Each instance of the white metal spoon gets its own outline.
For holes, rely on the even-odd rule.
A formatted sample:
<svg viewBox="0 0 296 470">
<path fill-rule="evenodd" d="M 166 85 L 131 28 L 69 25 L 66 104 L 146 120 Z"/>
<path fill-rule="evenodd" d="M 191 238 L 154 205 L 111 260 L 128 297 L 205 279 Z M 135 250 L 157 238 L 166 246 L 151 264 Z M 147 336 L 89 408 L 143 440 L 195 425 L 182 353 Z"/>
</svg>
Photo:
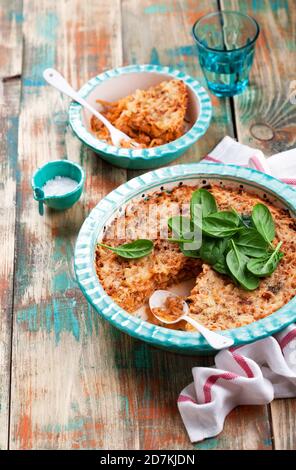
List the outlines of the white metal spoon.
<svg viewBox="0 0 296 470">
<path fill-rule="evenodd" d="M 218 350 L 232 346 L 234 342 L 231 338 L 228 338 L 212 331 L 205 327 L 189 316 L 189 308 L 186 302 L 182 300 L 184 313 L 180 315 L 177 319 L 171 320 L 165 320 L 162 316 L 158 315 L 154 312 L 154 309 L 159 308 L 165 308 L 165 304 L 168 297 L 180 297 L 169 291 L 163 290 L 156 290 L 151 296 L 149 300 L 149 306 L 153 314 L 157 319 L 166 324 L 173 324 L 178 322 L 181 320 L 185 320 L 197 329 L 209 344 L 212 347 L 217 350 Z"/>
<path fill-rule="evenodd" d="M 93 114 L 106 126 L 110 133 L 111 138 L 113 145 L 119 147 L 122 140 L 129 141 L 134 148 L 140 147 L 138 143 L 134 141 L 127 135 L 118 129 L 113 126 L 102 114 L 97 111 L 83 98 L 70 85 L 60 73 L 56 70 L 52 68 L 49 68 L 43 71 L 43 76 L 46 81 L 61 92 L 67 95 L 87 109 Z"/>
</svg>

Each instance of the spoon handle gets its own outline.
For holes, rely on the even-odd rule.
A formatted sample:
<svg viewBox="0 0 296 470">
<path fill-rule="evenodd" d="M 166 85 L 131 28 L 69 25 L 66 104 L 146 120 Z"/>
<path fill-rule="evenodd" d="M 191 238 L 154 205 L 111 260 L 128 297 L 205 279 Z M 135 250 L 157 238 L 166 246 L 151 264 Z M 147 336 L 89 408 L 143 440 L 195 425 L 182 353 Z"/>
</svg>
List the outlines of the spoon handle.
<svg viewBox="0 0 296 470">
<path fill-rule="evenodd" d="M 220 349 L 227 348 L 233 345 L 234 341 L 232 339 L 219 334 L 212 331 L 202 325 L 188 315 L 184 315 L 183 318 L 185 320 L 193 326 L 199 331 L 209 344 L 211 346 L 215 349 Z"/>
<path fill-rule="evenodd" d="M 56 70 L 51 68 L 47 68 L 49 69 L 44 70 L 43 75 L 44 79 L 51 85 L 77 102 L 87 109 L 99 119 L 108 129 L 111 133 L 113 131 L 114 127 L 104 116 L 93 108 L 87 101 L 82 98 L 80 94 L 74 90 L 61 74 Z"/>
</svg>

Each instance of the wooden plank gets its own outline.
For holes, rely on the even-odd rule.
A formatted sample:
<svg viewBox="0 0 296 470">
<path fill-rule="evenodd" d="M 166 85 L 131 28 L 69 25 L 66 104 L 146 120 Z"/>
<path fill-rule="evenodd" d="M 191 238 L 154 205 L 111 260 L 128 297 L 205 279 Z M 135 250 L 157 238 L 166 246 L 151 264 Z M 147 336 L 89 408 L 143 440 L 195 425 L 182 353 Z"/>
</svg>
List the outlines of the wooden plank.
<svg viewBox="0 0 296 470">
<path fill-rule="evenodd" d="M 0 35 L 0 78 L 19 77 L 21 73 L 22 57 L 22 22 L 23 18 L 22 9 L 22 0 L 3 0 L 0 10 L 0 20 L 1 24 Z"/>
<path fill-rule="evenodd" d="M 278 2 L 269 2 L 265 0 L 258 2 L 247 2 L 236 0 L 222 0 L 223 9 L 235 9 L 255 17 L 259 24 L 261 30 L 257 45 L 254 63 L 252 67 L 250 85 L 242 95 L 235 97 L 234 101 L 237 130 L 239 141 L 261 149 L 268 156 L 295 147 L 296 137 L 296 104 L 290 99 L 295 77 L 295 29 L 296 13 L 294 1 Z M 271 404 L 271 414 L 274 445 L 276 449 L 295 449 L 296 435 L 294 423 L 295 407 L 295 400 L 288 399 L 276 401 Z"/>
<path fill-rule="evenodd" d="M 157 375 L 146 372 L 148 358 L 143 364 L 138 373 L 146 387 L 147 395 L 144 405 L 150 419 L 139 419 L 141 448 L 208 449 L 267 449 L 271 448 L 270 429 L 266 407 L 244 407 L 233 411 L 227 419 L 224 430 L 218 437 L 192 446 L 189 441 L 176 408 L 176 399 L 182 388 L 192 380 L 191 369 L 194 365 L 207 365 L 211 363 L 211 359 L 174 356 L 163 352 L 157 353 L 153 351 L 153 363 L 156 370 L 158 360 L 160 371 L 165 367 L 167 376 L 165 382 L 161 372 Z M 152 63 L 174 66 L 192 75 L 204 83 L 191 33 L 192 24 L 203 14 L 217 10 L 216 1 L 164 1 L 157 3 L 151 0 L 123 0 L 122 5 L 124 63 Z M 226 134 L 233 135 L 232 120 L 228 101 L 211 95 L 213 105 L 213 120 L 207 133 L 183 156 L 172 164 L 197 161 L 214 147 Z M 144 358 L 151 356 L 151 348 L 142 344 Z M 129 172 L 129 177 L 134 176 L 135 172 Z M 139 26 L 141 23 L 141 30 L 138 34 Z M 173 387 L 171 381 L 174 377 Z"/>
<path fill-rule="evenodd" d="M 26 0 L 24 7 L 24 21 L 25 61 L 23 71 L 19 142 L 19 169 L 21 177 L 21 195 L 18 202 L 18 217 L 13 348 L 12 367 L 12 399 L 10 439 L 12 449 L 127 448 L 137 446 L 137 424 L 127 414 L 126 392 L 132 389 L 132 382 L 120 383 L 118 369 L 120 363 L 124 369 L 125 345 L 110 325 L 104 322 L 90 309 L 77 286 L 73 271 L 73 257 L 74 243 L 79 229 L 90 208 L 107 192 L 125 180 L 125 171 L 110 168 L 91 152 L 82 147 L 69 131 L 65 136 L 68 102 L 55 91 L 46 86 L 41 77 L 45 67 L 57 67 L 76 87 L 103 70 L 121 64 L 121 41 L 120 2 L 113 0 L 111 9 L 109 0 L 93 2 L 58 0 Z M 87 182 L 84 196 L 76 206 L 64 213 L 47 212 L 43 218 L 38 216 L 36 204 L 33 200 L 30 185 L 30 177 L 35 169 L 46 161 L 66 157 L 82 163 L 87 172 Z"/>
<path fill-rule="evenodd" d="M 289 98 L 295 78 L 295 32 L 294 28 L 296 17 L 295 3 L 291 1 L 279 2 L 271 2 L 264 0 L 257 2 L 248 2 L 237 0 L 222 0 L 223 9 L 234 9 L 251 15 L 258 21 L 261 31 L 257 43 L 255 58 L 250 77 L 250 85 L 243 94 L 234 98 L 238 138 L 242 142 L 261 149 L 267 156 L 296 146 L 296 105 L 291 102 Z"/>
<path fill-rule="evenodd" d="M 1 204 L 0 219 L 0 342 L 0 449 L 7 449 L 8 443 L 9 401 L 11 341 L 13 290 L 14 250 L 15 216 L 16 184 L 17 142 L 18 116 L 20 93 L 20 83 L 22 42 L 21 35 L 22 6 L 21 1 L 7 1 L 0 11 L 0 60 L 1 64 L 0 91 L 0 172 L 1 176 L 0 195 Z"/>
<path fill-rule="evenodd" d="M 278 450 L 295 450 L 296 446 L 295 418 L 296 412 L 296 398 L 292 399 L 286 399 L 276 400 L 271 403 L 271 413 L 272 423 L 274 435 L 274 448 Z"/>
</svg>

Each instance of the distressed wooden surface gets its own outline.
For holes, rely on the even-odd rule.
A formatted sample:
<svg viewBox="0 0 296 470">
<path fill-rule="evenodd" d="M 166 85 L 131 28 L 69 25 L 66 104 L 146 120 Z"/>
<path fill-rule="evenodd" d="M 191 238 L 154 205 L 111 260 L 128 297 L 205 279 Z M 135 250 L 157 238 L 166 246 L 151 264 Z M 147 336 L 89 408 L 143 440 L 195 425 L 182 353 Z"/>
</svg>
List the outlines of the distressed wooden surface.
<svg viewBox="0 0 296 470">
<path fill-rule="evenodd" d="M 291 82 L 296 79 L 295 54 L 295 33 L 296 13 L 295 2 L 278 0 L 274 1 L 264 0 L 256 1 L 246 0 L 221 0 L 222 8 L 227 9 L 235 9 L 255 17 L 260 26 L 260 33 L 257 43 L 255 59 L 251 74 L 251 84 L 242 95 L 234 98 L 234 102 L 238 139 L 242 142 L 261 149 L 267 156 L 295 147 L 296 143 L 296 107 L 289 99 L 289 93 Z"/>
<path fill-rule="evenodd" d="M 20 91 L 20 77 L 22 66 L 22 59 L 21 17 L 22 13 L 21 1 L 16 0 L 10 2 L 5 9 L 0 9 L 0 144 L 0 260 L 0 387 L 0 450 L 8 447 L 8 436 L 11 350 L 12 322 L 14 257 L 16 211 L 15 213 L 16 191 L 17 138 Z"/>
<path fill-rule="evenodd" d="M 103 196 L 136 173 L 112 167 L 81 145 L 67 127 L 68 100 L 46 85 L 41 77 L 45 67 L 57 67 L 76 88 L 102 70 L 129 63 L 159 63 L 174 66 L 202 79 L 191 34 L 192 23 L 204 13 L 217 9 L 217 1 L 173 0 L 100 0 L 93 2 L 58 0 L 24 0 L 23 11 L 20 1 L 6 1 L 1 15 L 0 50 L 6 55 L 13 50 L 13 60 L 2 59 L 1 76 L 16 78 L 5 82 L 5 92 L 10 104 L 9 114 L 1 112 L 0 169 L 4 177 L 5 217 L 1 217 L 0 249 L 5 261 L 0 269 L 0 277 L 5 284 L 0 294 L 1 317 L 0 322 L 0 447 L 18 449 L 246 449 L 295 448 L 294 400 L 275 401 L 271 407 L 241 407 L 233 411 L 226 420 L 224 431 L 217 437 L 195 445 L 190 444 L 176 408 L 177 393 L 191 380 L 191 367 L 211 363 L 211 359 L 178 356 L 152 348 L 119 332 L 98 317 L 87 304 L 77 286 L 73 271 L 73 249 L 78 230 L 89 211 Z M 287 100 L 286 87 L 293 78 L 294 29 L 295 13 L 292 7 L 287 11 L 288 2 L 248 2 L 224 0 L 223 6 L 253 13 L 260 22 L 262 32 L 252 73 L 251 87 L 241 96 L 234 99 L 233 110 L 229 100 L 212 97 L 214 108 L 213 120 L 207 133 L 179 162 L 197 161 L 226 134 L 238 136 L 239 140 L 260 147 L 267 155 L 295 145 L 295 108 Z M 63 214 L 49 212 L 41 219 L 31 193 L 30 178 L 36 167 L 47 161 L 67 157 L 83 165 L 87 175 L 84 195 L 77 205 Z M 16 144 L 6 132 L 7 125 L 13 134 L 17 133 L 17 109 L 20 108 L 18 162 Z M 15 251 L 14 282 L 12 290 L 14 247 Z M 275 135 L 271 140 L 265 140 L 271 130 Z M 17 209 L 13 206 L 17 187 Z M 21 101 L 19 80 L 21 73 Z M 11 321 L 13 304 L 13 326 Z"/>
</svg>

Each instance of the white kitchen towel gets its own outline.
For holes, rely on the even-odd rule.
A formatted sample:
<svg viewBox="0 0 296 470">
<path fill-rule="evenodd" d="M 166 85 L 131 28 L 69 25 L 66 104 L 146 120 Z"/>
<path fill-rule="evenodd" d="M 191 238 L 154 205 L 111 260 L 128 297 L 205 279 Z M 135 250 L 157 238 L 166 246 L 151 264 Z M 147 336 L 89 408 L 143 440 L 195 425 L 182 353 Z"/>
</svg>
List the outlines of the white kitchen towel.
<svg viewBox="0 0 296 470">
<path fill-rule="evenodd" d="M 255 404 L 260 405 L 269 403 L 275 398 L 296 397 L 296 325 L 294 324 L 273 337 L 269 337 L 247 345 L 220 351 L 215 358 L 215 367 L 196 367 L 192 369 L 194 381 L 183 390 L 178 399 L 178 407 L 191 442 L 196 442 L 217 435 L 222 431 L 225 419 L 228 413 L 238 405 Z M 233 164 L 251 167 L 270 174 L 290 184 L 296 184 L 296 149 L 275 155 L 266 160 L 262 152 L 239 143 L 227 136 L 218 145 L 204 160 L 219 163 Z"/>
<path fill-rule="evenodd" d="M 246 145 L 241 144 L 230 137 L 226 136 L 222 140 L 211 152 L 211 153 L 203 159 L 207 161 L 216 163 L 233 164 L 253 168 L 271 175 L 283 181 L 288 184 L 296 185 L 296 148 L 284 152 L 278 153 L 266 159 L 262 151 L 250 147 Z"/>
</svg>

